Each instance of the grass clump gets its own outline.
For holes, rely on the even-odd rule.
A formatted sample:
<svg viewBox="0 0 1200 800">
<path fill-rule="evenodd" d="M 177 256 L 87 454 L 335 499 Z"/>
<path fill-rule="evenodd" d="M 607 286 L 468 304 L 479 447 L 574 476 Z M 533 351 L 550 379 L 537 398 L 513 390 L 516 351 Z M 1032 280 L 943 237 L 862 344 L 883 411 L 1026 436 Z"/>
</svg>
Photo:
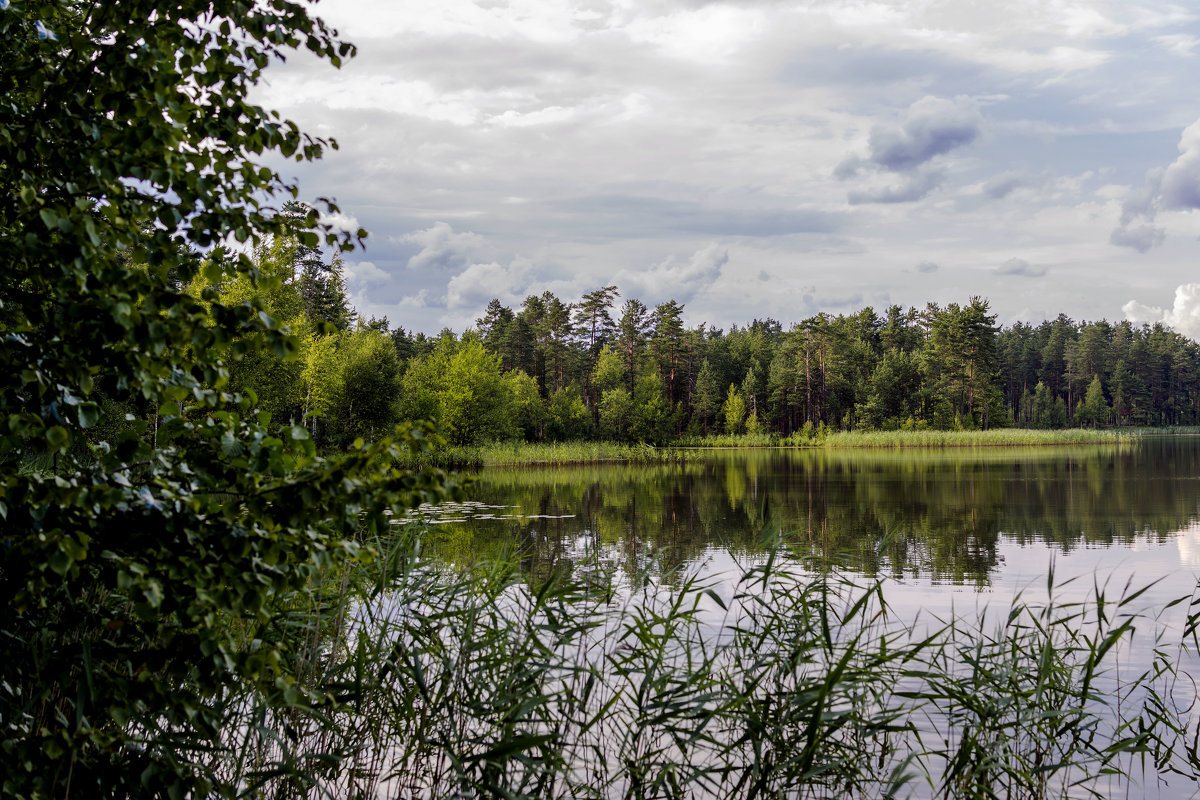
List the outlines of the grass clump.
<svg viewBox="0 0 1200 800">
<path fill-rule="evenodd" d="M 1130 440 L 1135 435 L 1125 431 L 1076 428 L 1059 430 L 1003 428 L 984 430 L 938 430 L 922 429 L 887 431 L 840 431 L 820 426 L 808 425 L 786 437 L 773 434 L 716 435 L 686 440 L 686 446 L 701 448 L 774 447 L 814 448 L 938 448 L 1004 446 L 1035 446 L 1115 443 Z"/>
<path fill-rule="evenodd" d="M 798 564 L 774 549 L 727 582 L 647 574 L 623 577 L 596 565 L 529 584 L 509 561 L 458 569 L 426 560 L 409 533 L 381 546 L 374 579 L 345 578 L 328 596 L 341 598 L 338 612 L 313 618 L 338 627 L 307 630 L 311 684 L 301 688 L 322 711 L 298 720 L 274 715 L 252 697 L 226 699 L 234 742 L 215 758 L 226 781 L 269 796 L 592 798 L 938 797 L 963 798 L 1101 796 L 1173 773 L 1194 777 L 1200 764 L 1195 751 L 1196 722 L 1174 704 L 1170 683 L 1185 680 L 1180 653 L 1159 640 L 1139 668 L 1125 666 L 1137 628 L 1154 622 L 1136 611 L 1137 590 L 1111 597 L 1098 587 L 1085 603 L 1015 603 L 994 623 L 985 616 L 903 623 L 889 615 L 884 584 Z M 1188 630 L 1195 640 L 1200 611 L 1193 600 Z"/>
<path fill-rule="evenodd" d="M 1130 438 L 1119 431 L 1077 428 L 1057 430 L 1001 428 L 985 430 L 972 430 L 852 431 L 832 431 L 827 433 L 820 445 L 827 447 L 901 447 L 922 448 L 1006 446 L 1037 446 L 1079 444 L 1112 443 Z"/>
<path fill-rule="evenodd" d="M 606 463 L 652 464 L 685 462 L 697 458 L 694 451 L 700 449 L 778 447 L 803 448 L 930 448 L 1005 446 L 1034 446 L 1118 443 L 1163 432 L 1163 429 L 1085 429 L 1043 430 L 1011 428 L 969 431 L 961 430 L 838 431 L 821 425 L 808 425 L 786 437 L 771 433 L 737 434 L 716 434 L 700 437 L 684 437 L 669 445 L 655 446 L 643 442 L 633 443 L 598 441 L 543 442 L 506 441 L 472 445 L 440 445 L 408 456 L 399 466 L 408 468 L 435 467 L 447 469 L 534 465 L 559 466 Z"/>
<path fill-rule="evenodd" d="M 637 464 L 672 463 L 690 459 L 689 454 L 672 447 L 657 447 L 644 443 L 629 443 L 594 441 L 550 442 L 505 441 L 476 445 L 446 445 L 428 452 L 414 455 L 409 463 L 402 465 L 407 467 L 432 466 L 447 468 L 475 468 L 497 466 L 543 465 L 558 466 L 597 463 L 633 463 Z"/>
</svg>

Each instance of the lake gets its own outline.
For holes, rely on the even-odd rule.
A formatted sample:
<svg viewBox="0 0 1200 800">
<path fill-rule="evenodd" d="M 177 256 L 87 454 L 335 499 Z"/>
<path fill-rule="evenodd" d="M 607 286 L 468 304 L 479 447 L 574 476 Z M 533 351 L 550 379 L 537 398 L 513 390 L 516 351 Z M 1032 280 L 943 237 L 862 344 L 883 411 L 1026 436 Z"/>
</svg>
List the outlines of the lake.
<svg viewBox="0 0 1200 800">
<path fill-rule="evenodd" d="M 926 589 L 920 595 L 931 602 L 937 594 L 1007 595 L 1043 584 L 1052 561 L 1060 578 L 1101 573 L 1147 582 L 1161 579 L 1163 591 L 1192 591 L 1200 564 L 1200 437 L 1162 437 L 1122 445 L 918 450 L 721 450 L 698 453 L 694 462 L 679 464 L 496 468 L 477 473 L 468 504 L 449 506 L 429 515 L 440 551 L 458 560 L 519 551 L 527 570 L 536 576 L 559 564 L 597 555 L 624 572 L 719 569 L 726 563 L 751 557 L 774 541 L 801 555 L 831 559 L 849 571 Z"/>
<path fill-rule="evenodd" d="M 1128 679 L 1149 668 L 1156 648 L 1166 648 L 1179 666 L 1196 675 L 1195 654 L 1177 651 L 1187 602 L 1159 614 L 1172 600 L 1193 595 L 1200 572 L 1200 437 L 1146 438 L 1120 445 L 922 450 L 707 450 L 680 464 L 618 465 L 484 470 L 477 475 L 466 502 L 425 509 L 411 519 L 423 522 L 421 536 L 440 557 L 461 563 L 515 555 L 531 584 L 559 569 L 595 571 L 598 564 L 627 607 L 671 596 L 671 590 L 694 576 L 710 587 L 698 606 L 696 635 L 687 648 L 724 638 L 735 654 L 732 676 L 759 653 L 778 653 L 778 641 L 765 648 L 732 635 L 747 600 L 742 575 L 782 548 L 804 574 L 835 573 L 867 585 L 882 580 L 889 618 L 917 630 L 935 630 L 948 619 L 991 620 L 962 630 L 990 631 L 1003 623 L 1015 597 L 1037 606 L 1051 594 L 1057 603 L 1089 602 L 1081 620 L 1140 612 L 1135 634 L 1122 635 L 1114 651 L 1119 668 L 1106 670 L 1088 701 L 1111 705 L 1120 720 L 1122 703 L 1141 703 L 1144 687 L 1125 695 Z M 967 735 L 961 710 L 973 706 L 968 692 L 958 710 L 927 706 L 911 731 L 928 742 L 947 737 L 949 751 L 907 741 L 906 746 L 936 765 Z M 1121 762 L 1137 776 L 1134 785 L 1115 778 L 1091 787 L 1103 793 L 1164 798 L 1196 797 L 1195 779 L 1142 768 L 1136 758 Z M 1005 707 L 1004 741 L 1037 753 L 1058 735 L 1047 714 L 1056 713 L 1053 700 L 1025 711 L 1015 695 Z M 631 627 L 620 621 L 584 648 L 613 664 L 619 680 L 646 673 L 625 666 L 638 649 L 621 649 Z M 1190 729 L 1195 726 L 1195 684 L 1178 679 L 1161 685 L 1175 715 Z M 972 633 L 947 649 L 958 661 L 945 667 L 958 686 L 971 686 Z M 1006 653 L 1002 636 L 986 681 L 1003 678 L 1005 668 L 1036 669 L 1037 654 Z M 778 615 L 759 609 L 781 629 L 805 611 L 805 599 L 788 607 L 785 596 Z M 595 746 L 625 748 L 629 725 L 617 720 Z M 1095 608 L 1096 592 L 1113 601 L 1148 586 L 1133 602 L 1107 612 Z M 907 793 L 918 798 L 940 794 L 937 783 Z M 901 689 L 912 676 L 900 670 L 892 678 Z M 1072 627 L 1074 610 L 1056 616 Z M 1037 677 L 1027 689 L 1042 696 Z M 1045 726 L 1042 733 L 1030 733 L 1026 725 Z M 1036 612 L 1021 623 L 1037 626 Z"/>
</svg>

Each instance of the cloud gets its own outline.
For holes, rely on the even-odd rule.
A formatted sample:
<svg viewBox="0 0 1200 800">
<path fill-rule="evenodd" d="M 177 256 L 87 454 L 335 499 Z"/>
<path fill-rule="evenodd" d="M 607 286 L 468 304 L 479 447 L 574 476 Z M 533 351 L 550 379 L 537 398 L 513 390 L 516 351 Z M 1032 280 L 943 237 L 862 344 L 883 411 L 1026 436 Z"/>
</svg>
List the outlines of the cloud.
<svg viewBox="0 0 1200 800">
<path fill-rule="evenodd" d="M 819 298 L 815 301 L 814 306 L 817 309 L 842 308 L 857 310 L 862 308 L 864 304 L 864 296 L 862 292 L 853 292 L 845 295 L 833 296 L 827 296 Z"/>
<path fill-rule="evenodd" d="M 372 262 L 368 261 L 361 261 L 357 262 L 348 262 L 343 265 L 344 274 L 349 285 L 364 287 L 368 285 L 385 283 L 390 280 L 390 275 Z"/>
<path fill-rule="evenodd" d="M 1139 325 L 1144 323 L 1149 324 L 1162 321 L 1165 314 L 1163 308 L 1149 306 L 1135 300 L 1130 300 L 1122 306 L 1122 311 L 1127 321 Z"/>
<path fill-rule="evenodd" d="M 1002 199 L 1018 189 L 1029 186 L 1033 183 L 1028 176 L 1018 172 L 1007 172 L 992 177 L 983 184 L 981 188 L 983 194 L 993 199 Z"/>
<path fill-rule="evenodd" d="M 862 189 L 850 190 L 847 194 L 847 200 L 852 205 L 875 203 L 886 204 L 912 202 L 922 199 L 944 182 L 944 174 L 936 171 L 928 171 L 914 174 L 898 186 L 888 186 L 872 189 Z"/>
<path fill-rule="evenodd" d="M 936 272 L 939 268 L 938 264 L 928 261 L 923 261 L 916 265 L 916 271 L 923 273 L 929 273 Z"/>
<path fill-rule="evenodd" d="M 944 182 L 945 176 L 941 170 L 925 168 L 932 160 L 974 142 L 982 134 L 983 118 L 974 102 L 967 97 L 957 97 L 953 101 L 927 95 L 911 105 L 899 123 L 890 125 L 877 125 L 870 131 L 868 156 L 851 155 L 838 164 L 833 171 L 834 178 L 844 181 L 862 174 L 901 174 L 907 176 L 900 185 L 852 189 L 846 194 L 850 205 L 914 202 L 925 197 Z"/>
<path fill-rule="evenodd" d="M 1166 210 L 1158 182 L 1140 208 L 1160 209 L 1157 223 L 1136 215 L 1114 246 L 1106 237 L 1149 168 L 1173 164 L 1183 128 L 1189 123 L 1188 61 L 1167 52 L 1191 42 L 1154 36 L 1198 35 L 1185 4 L 1081 2 L 977 5 L 965 16 L 956 3 L 631 0 L 486 0 L 323 0 L 319 9 L 360 50 L 340 71 L 294 57 L 271 67 L 260 97 L 316 136 L 336 138 L 342 147 L 317 163 L 270 162 L 287 177 L 296 176 L 307 197 L 332 196 L 374 234 L 359 254 L 393 276 L 365 292 L 378 307 L 427 290 L 426 301 L 398 322 L 436 332 L 448 298 L 463 303 L 477 291 L 482 301 L 455 317 L 469 324 L 495 292 L 509 302 L 562 284 L 587 289 L 612 283 L 625 267 L 632 285 L 663 285 L 662 273 L 686 270 L 694 252 L 715 241 L 729 252 L 715 284 L 689 282 L 689 315 L 727 324 L 769 314 L 789 321 L 800 296 L 788 283 L 810 272 L 825 276 L 816 297 L 846 295 L 865 285 L 887 289 L 901 305 L 947 302 L 986 290 L 999 313 L 1028 304 L 1080 318 L 1100 318 L 1131 298 L 1130 263 L 1147 260 L 1128 244 L 1156 241 L 1133 233 L 1142 225 L 1160 226 L 1185 243 L 1178 212 Z M 1188 247 L 1159 247 L 1154 270 L 1184 283 Z M 1051 268 L 1043 278 L 996 275 L 996 266 L 1014 254 Z M 1092 170 L 1087 189 L 1110 184 L 1109 196 L 1081 194 L 1052 176 L 1080 176 Z M 968 286 L 954 276 L 986 252 L 979 274 L 991 287 Z M 1124 34 L 1073 16 L 1081 8 L 1132 28 Z M 1058 264 L 1086 264 L 1093 281 L 1085 292 Z M 515 253 L 534 259 L 530 275 L 513 270 Z M 925 258 L 952 265 L 927 274 L 915 269 Z M 1167 307 L 1174 286 L 1156 290 Z M 1151 5 L 1160 21 L 1140 22 Z M 1185 158 L 1172 176 L 1189 175 Z"/>
<path fill-rule="evenodd" d="M 1133 249 L 1140 253 L 1145 253 L 1165 240 L 1165 229 L 1147 224 L 1134 226 L 1126 225 L 1113 230 L 1110 236 L 1110 243 L 1114 245 Z"/>
<path fill-rule="evenodd" d="M 1172 328 L 1178 332 L 1195 340 L 1200 340 L 1200 283 L 1191 283 L 1178 286 L 1175 291 L 1173 308 L 1165 309 L 1145 305 L 1137 301 L 1131 300 L 1121 307 L 1126 319 L 1136 324 L 1147 323 L 1151 324 L 1160 322 Z"/>
<path fill-rule="evenodd" d="M 707 206 L 691 200 L 680 200 L 624 194 L 585 195 L 558 203 L 555 209 L 571 211 L 579 219 L 575 224 L 593 231 L 619 231 L 627 235 L 661 236 L 667 230 L 716 237 L 739 236 L 767 237 L 806 233 L 829 233 L 843 226 L 843 220 L 836 214 L 828 211 L 787 208 L 777 204 L 746 208 L 727 203 L 716 206 Z"/>
<path fill-rule="evenodd" d="M 391 280 L 391 275 L 371 261 L 359 261 L 343 263 L 343 273 L 351 305 L 359 311 L 362 318 L 384 314 L 395 314 L 395 310 L 385 307 L 389 304 L 381 300 L 381 296 L 388 294 L 387 285 Z"/>
<path fill-rule="evenodd" d="M 868 160 L 879 167 L 894 172 L 912 171 L 936 157 L 972 143 L 982 132 L 983 119 L 974 102 L 962 96 L 952 101 L 927 95 L 909 107 L 902 122 L 898 125 L 873 127 L 870 135 Z"/>
<path fill-rule="evenodd" d="M 1046 275 L 1049 270 L 1044 266 L 1031 264 L 1026 260 L 1018 258 L 1011 258 L 995 269 L 996 273 L 1000 275 L 1006 275 L 1030 277 L 1040 277 Z"/>
<path fill-rule="evenodd" d="M 1174 55 L 1182 57 L 1186 57 L 1191 55 L 1197 44 L 1200 44 L 1200 40 L 1193 36 L 1185 34 L 1167 34 L 1154 37 L 1154 41 L 1163 46 L 1164 49 Z"/>
<path fill-rule="evenodd" d="M 395 241 L 406 244 L 415 244 L 420 246 L 420 251 L 408 260 L 408 268 L 413 269 L 438 269 L 443 270 L 458 269 L 491 256 L 492 248 L 485 238 L 470 232 L 456 233 L 448 223 L 438 221 L 430 228 L 413 232 L 396 237 Z"/>
<path fill-rule="evenodd" d="M 846 180 L 855 176 L 868 165 L 868 162 L 856 155 L 851 155 L 838 164 L 832 173 L 833 177 L 839 180 Z"/>
<path fill-rule="evenodd" d="M 1143 187 L 1130 192 L 1123 203 L 1119 226 L 1110 236 L 1110 242 L 1115 245 L 1129 247 L 1143 253 L 1165 241 L 1165 229 L 1143 224 L 1135 227 L 1134 223 L 1140 220 L 1153 222 L 1160 210 L 1186 211 L 1200 208 L 1200 119 L 1183 130 L 1178 145 L 1179 157 L 1165 168 L 1154 168 L 1147 171 Z"/>
<path fill-rule="evenodd" d="M 685 301 L 716 280 L 729 260 L 728 250 L 714 242 L 695 252 L 684 262 L 672 256 L 646 270 L 621 270 L 613 280 L 627 297 L 645 296 L 650 302 L 668 298 Z"/>
<path fill-rule="evenodd" d="M 395 303 L 396 307 L 404 310 L 425 308 L 429 305 L 428 300 L 428 289 L 422 289 L 416 295 L 410 296 L 405 296 Z"/>
<path fill-rule="evenodd" d="M 522 297 L 521 290 L 529 284 L 533 264 L 528 259 L 516 258 L 507 267 L 497 262 L 479 263 L 472 264 L 448 281 L 446 291 L 446 306 L 450 309 L 465 309 L 472 310 L 482 309 L 494 297 L 507 304 L 517 303 Z"/>
<path fill-rule="evenodd" d="M 1183 130 L 1178 147 L 1182 155 L 1167 168 L 1161 179 L 1161 195 L 1164 208 L 1176 210 L 1187 210 L 1200 208 L 1200 119 Z"/>
<path fill-rule="evenodd" d="M 1142 217 L 1152 221 L 1158 212 L 1158 196 L 1162 182 L 1164 170 L 1160 168 L 1155 168 L 1147 172 L 1143 187 L 1129 192 L 1122 204 L 1121 226 L 1125 226 Z"/>
<path fill-rule="evenodd" d="M 322 225 L 327 225 L 337 231 L 356 233 L 361 227 L 357 218 L 339 211 L 332 214 L 319 214 L 319 223 Z"/>
</svg>

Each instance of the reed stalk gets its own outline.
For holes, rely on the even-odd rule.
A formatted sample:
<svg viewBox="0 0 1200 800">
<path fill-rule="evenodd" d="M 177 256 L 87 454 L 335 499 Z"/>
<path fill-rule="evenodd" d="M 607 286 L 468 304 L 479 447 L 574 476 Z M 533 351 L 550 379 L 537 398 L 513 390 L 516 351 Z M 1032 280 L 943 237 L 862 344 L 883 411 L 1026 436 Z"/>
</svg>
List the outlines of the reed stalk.
<svg viewBox="0 0 1200 800">
<path fill-rule="evenodd" d="M 1181 708 L 1196 699 L 1186 665 L 1200 647 L 1200 599 L 1180 598 L 1175 605 L 1187 615 L 1182 635 L 1171 639 L 1139 604 L 1143 590 L 1127 587 L 1114 595 L 1097 585 L 1086 602 L 1057 603 L 1051 577 L 1047 603 L 1016 601 L 1001 614 L 918 621 L 897 620 L 888 609 L 885 582 L 850 576 L 830 564 L 801 563 L 776 548 L 743 567 L 731 582 L 660 573 L 622 574 L 595 562 L 530 584 L 515 559 L 455 568 L 424 556 L 417 531 L 372 543 L 378 555 L 373 569 L 340 574 L 314 590 L 309 607 L 281 611 L 277 623 L 296 635 L 296 658 L 308 660 L 307 683 L 294 689 L 309 700 L 308 714 L 278 715 L 252 693 L 218 698 L 229 720 L 225 745 L 207 764 L 228 785 L 260 797 L 412 798 L 416 797 L 595 798 L 1058 798 L 1133 793 L 1165 776 L 1194 781 L 1199 771 L 1197 723 Z M 1135 669 L 1129 655 L 1149 642 L 1151 657 Z"/>
</svg>

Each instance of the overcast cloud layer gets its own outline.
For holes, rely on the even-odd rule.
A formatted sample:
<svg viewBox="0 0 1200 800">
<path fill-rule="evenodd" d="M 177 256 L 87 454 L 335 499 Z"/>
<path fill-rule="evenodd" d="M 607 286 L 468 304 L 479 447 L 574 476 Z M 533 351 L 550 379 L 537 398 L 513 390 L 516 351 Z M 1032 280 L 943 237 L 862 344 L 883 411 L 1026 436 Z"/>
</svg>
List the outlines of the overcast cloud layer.
<svg viewBox="0 0 1200 800">
<path fill-rule="evenodd" d="M 548 289 L 569 301 L 610 282 L 651 305 L 672 298 L 686 304 L 685 319 L 723 327 L 770 315 L 788 324 L 810 314 L 987 297 L 1003 323 L 1055 316 L 1163 321 L 1200 336 L 1200 288 L 1196 284 L 1200 229 L 1200 99 L 1193 86 L 1200 67 L 1200 15 L 1192 4 L 1120 0 L 1008 0 L 1004 3 L 705 0 L 324 0 L 316 10 L 360 50 L 340 72 L 298 57 L 271 69 L 259 98 L 318 135 L 335 137 L 342 148 L 315 165 L 284 164 L 310 197 L 335 196 L 348 217 L 371 231 L 368 248 L 347 257 L 349 284 L 359 310 L 417 331 L 468 327 L 492 296 L 511 304 Z"/>
</svg>

